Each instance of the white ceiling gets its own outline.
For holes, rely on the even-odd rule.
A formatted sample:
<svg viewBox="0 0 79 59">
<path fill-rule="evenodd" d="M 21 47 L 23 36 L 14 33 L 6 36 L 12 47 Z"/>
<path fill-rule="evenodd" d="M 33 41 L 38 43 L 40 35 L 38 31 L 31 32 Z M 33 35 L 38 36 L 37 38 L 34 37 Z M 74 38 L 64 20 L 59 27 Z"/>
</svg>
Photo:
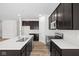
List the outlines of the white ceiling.
<svg viewBox="0 0 79 59">
<path fill-rule="evenodd" d="M 42 15 L 50 15 L 53 11 L 58 5 L 60 3 L 0 3 L 0 19 L 17 19 L 18 16 L 16 15 L 21 14 L 22 18 L 39 18 L 37 17 L 41 14 Z"/>
</svg>

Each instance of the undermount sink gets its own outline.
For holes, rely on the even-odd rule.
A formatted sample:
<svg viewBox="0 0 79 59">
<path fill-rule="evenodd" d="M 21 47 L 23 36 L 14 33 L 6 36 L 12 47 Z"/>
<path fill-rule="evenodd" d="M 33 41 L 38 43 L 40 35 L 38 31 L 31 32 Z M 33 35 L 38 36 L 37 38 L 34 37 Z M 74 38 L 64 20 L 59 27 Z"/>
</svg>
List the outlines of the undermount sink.
<svg viewBox="0 0 79 59">
<path fill-rule="evenodd" d="M 16 41 L 17 42 L 24 42 L 29 38 L 22 38 Z"/>
</svg>

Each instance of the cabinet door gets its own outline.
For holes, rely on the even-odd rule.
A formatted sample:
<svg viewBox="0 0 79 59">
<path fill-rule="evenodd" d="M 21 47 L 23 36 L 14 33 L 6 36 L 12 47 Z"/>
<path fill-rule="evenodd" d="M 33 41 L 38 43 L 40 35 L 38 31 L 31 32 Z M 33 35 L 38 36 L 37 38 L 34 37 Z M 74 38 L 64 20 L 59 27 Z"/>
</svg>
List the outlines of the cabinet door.
<svg viewBox="0 0 79 59">
<path fill-rule="evenodd" d="M 26 51 L 26 56 L 29 56 L 31 54 L 32 48 L 32 39 L 26 43 L 26 50 L 25 53 Z"/>
<path fill-rule="evenodd" d="M 29 26 L 30 25 L 30 21 L 22 21 L 22 26 Z"/>
<path fill-rule="evenodd" d="M 51 17 L 53 18 L 51 19 L 53 23 L 54 20 L 55 22 L 55 11 L 54 11 Z"/>
<path fill-rule="evenodd" d="M 21 49 L 20 54 L 21 52 L 21 56 L 25 56 L 26 54 L 26 46 L 24 45 L 25 46 Z"/>
<path fill-rule="evenodd" d="M 56 56 L 56 50 L 54 46 L 52 46 L 52 54 L 50 55 L 55 56 Z"/>
<path fill-rule="evenodd" d="M 75 30 L 79 30 L 79 3 L 73 3 L 73 29 Z"/>
<path fill-rule="evenodd" d="M 30 54 L 30 45 L 29 41 L 26 45 L 26 51 L 27 49 L 26 55 L 29 56 Z"/>
<path fill-rule="evenodd" d="M 51 30 L 51 14 L 49 17 L 49 30 Z"/>
<path fill-rule="evenodd" d="M 39 41 L 39 34 L 35 34 L 35 41 Z"/>
<path fill-rule="evenodd" d="M 54 20 L 55 22 L 55 15 L 54 17 L 55 13 L 54 11 L 50 16 L 49 19 L 49 29 L 53 30 L 52 29 L 51 27 L 52 25 L 51 24 Z"/>
<path fill-rule="evenodd" d="M 57 16 L 58 14 L 57 19 L 57 29 L 64 29 L 68 30 L 69 29 L 73 29 L 73 25 L 72 16 L 72 4 L 70 3 L 62 3 L 58 6 L 57 10 L 58 8 Z"/>
<path fill-rule="evenodd" d="M 58 16 L 57 21 L 57 29 L 63 29 L 63 4 L 60 4 L 57 9 L 58 9 L 57 18 Z"/>
<path fill-rule="evenodd" d="M 56 56 L 60 56 L 60 54 L 56 49 L 55 51 L 56 55 L 55 53 Z"/>
<path fill-rule="evenodd" d="M 39 34 L 32 34 L 32 33 L 29 35 L 34 35 L 34 37 L 33 41 L 39 41 Z"/>
<path fill-rule="evenodd" d="M 72 22 L 72 4 L 70 3 L 63 3 L 63 9 L 64 7 L 63 11 L 64 9 L 63 13 L 64 11 L 63 16 L 63 29 L 68 29 L 66 30 L 71 29 L 72 29 L 72 25 L 73 27 Z"/>
<path fill-rule="evenodd" d="M 51 41 L 50 42 L 50 56 L 55 56 L 56 54 L 55 44 Z"/>
</svg>

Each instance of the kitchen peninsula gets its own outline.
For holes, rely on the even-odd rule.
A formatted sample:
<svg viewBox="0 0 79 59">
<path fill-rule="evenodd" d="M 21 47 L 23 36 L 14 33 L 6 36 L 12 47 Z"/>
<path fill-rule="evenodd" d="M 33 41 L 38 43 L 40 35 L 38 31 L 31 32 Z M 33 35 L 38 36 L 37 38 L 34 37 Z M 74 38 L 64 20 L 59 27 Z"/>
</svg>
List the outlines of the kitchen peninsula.
<svg viewBox="0 0 79 59">
<path fill-rule="evenodd" d="M 29 56 L 32 50 L 32 45 L 33 35 L 27 35 L 29 36 L 24 36 L 18 37 L 11 39 L 5 40 L 7 41 L 0 42 L 0 56 Z"/>
<path fill-rule="evenodd" d="M 50 47 L 51 48 L 50 51 L 50 55 L 53 56 L 79 56 L 79 46 L 69 42 L 63 39 L 51 39 L 50 44 L 51 44 Z"/>
</svg>

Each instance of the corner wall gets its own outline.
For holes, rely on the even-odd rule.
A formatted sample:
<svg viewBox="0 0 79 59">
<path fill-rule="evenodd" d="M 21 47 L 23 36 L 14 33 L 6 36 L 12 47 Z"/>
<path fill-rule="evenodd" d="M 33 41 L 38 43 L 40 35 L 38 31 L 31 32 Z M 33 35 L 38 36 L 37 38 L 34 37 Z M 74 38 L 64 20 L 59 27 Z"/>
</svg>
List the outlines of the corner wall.
<svg viewBox="0 0 79 59">
<path fill-rule="evenodd" d="M 2 37 L 2 21 L 0 21 L 0 37 Z"/>
<path fill-rule="evenodd" d="M 5 20 L 3 21 L 2 22 L 2 38 L 13 38 L 17 36 L 17 21 L 15 20 Z"/>
<path fill-rule="evenodd" d="M 56 30 L 49 30 L 49 20 L 48 22 L 49 15 L 42 15 L 44 16 L 40 16 L 39 19 L 39 41 L 40 41 L 46 44 L 46 36 L 49 35 L 53 35 Z"/>
</svg>

